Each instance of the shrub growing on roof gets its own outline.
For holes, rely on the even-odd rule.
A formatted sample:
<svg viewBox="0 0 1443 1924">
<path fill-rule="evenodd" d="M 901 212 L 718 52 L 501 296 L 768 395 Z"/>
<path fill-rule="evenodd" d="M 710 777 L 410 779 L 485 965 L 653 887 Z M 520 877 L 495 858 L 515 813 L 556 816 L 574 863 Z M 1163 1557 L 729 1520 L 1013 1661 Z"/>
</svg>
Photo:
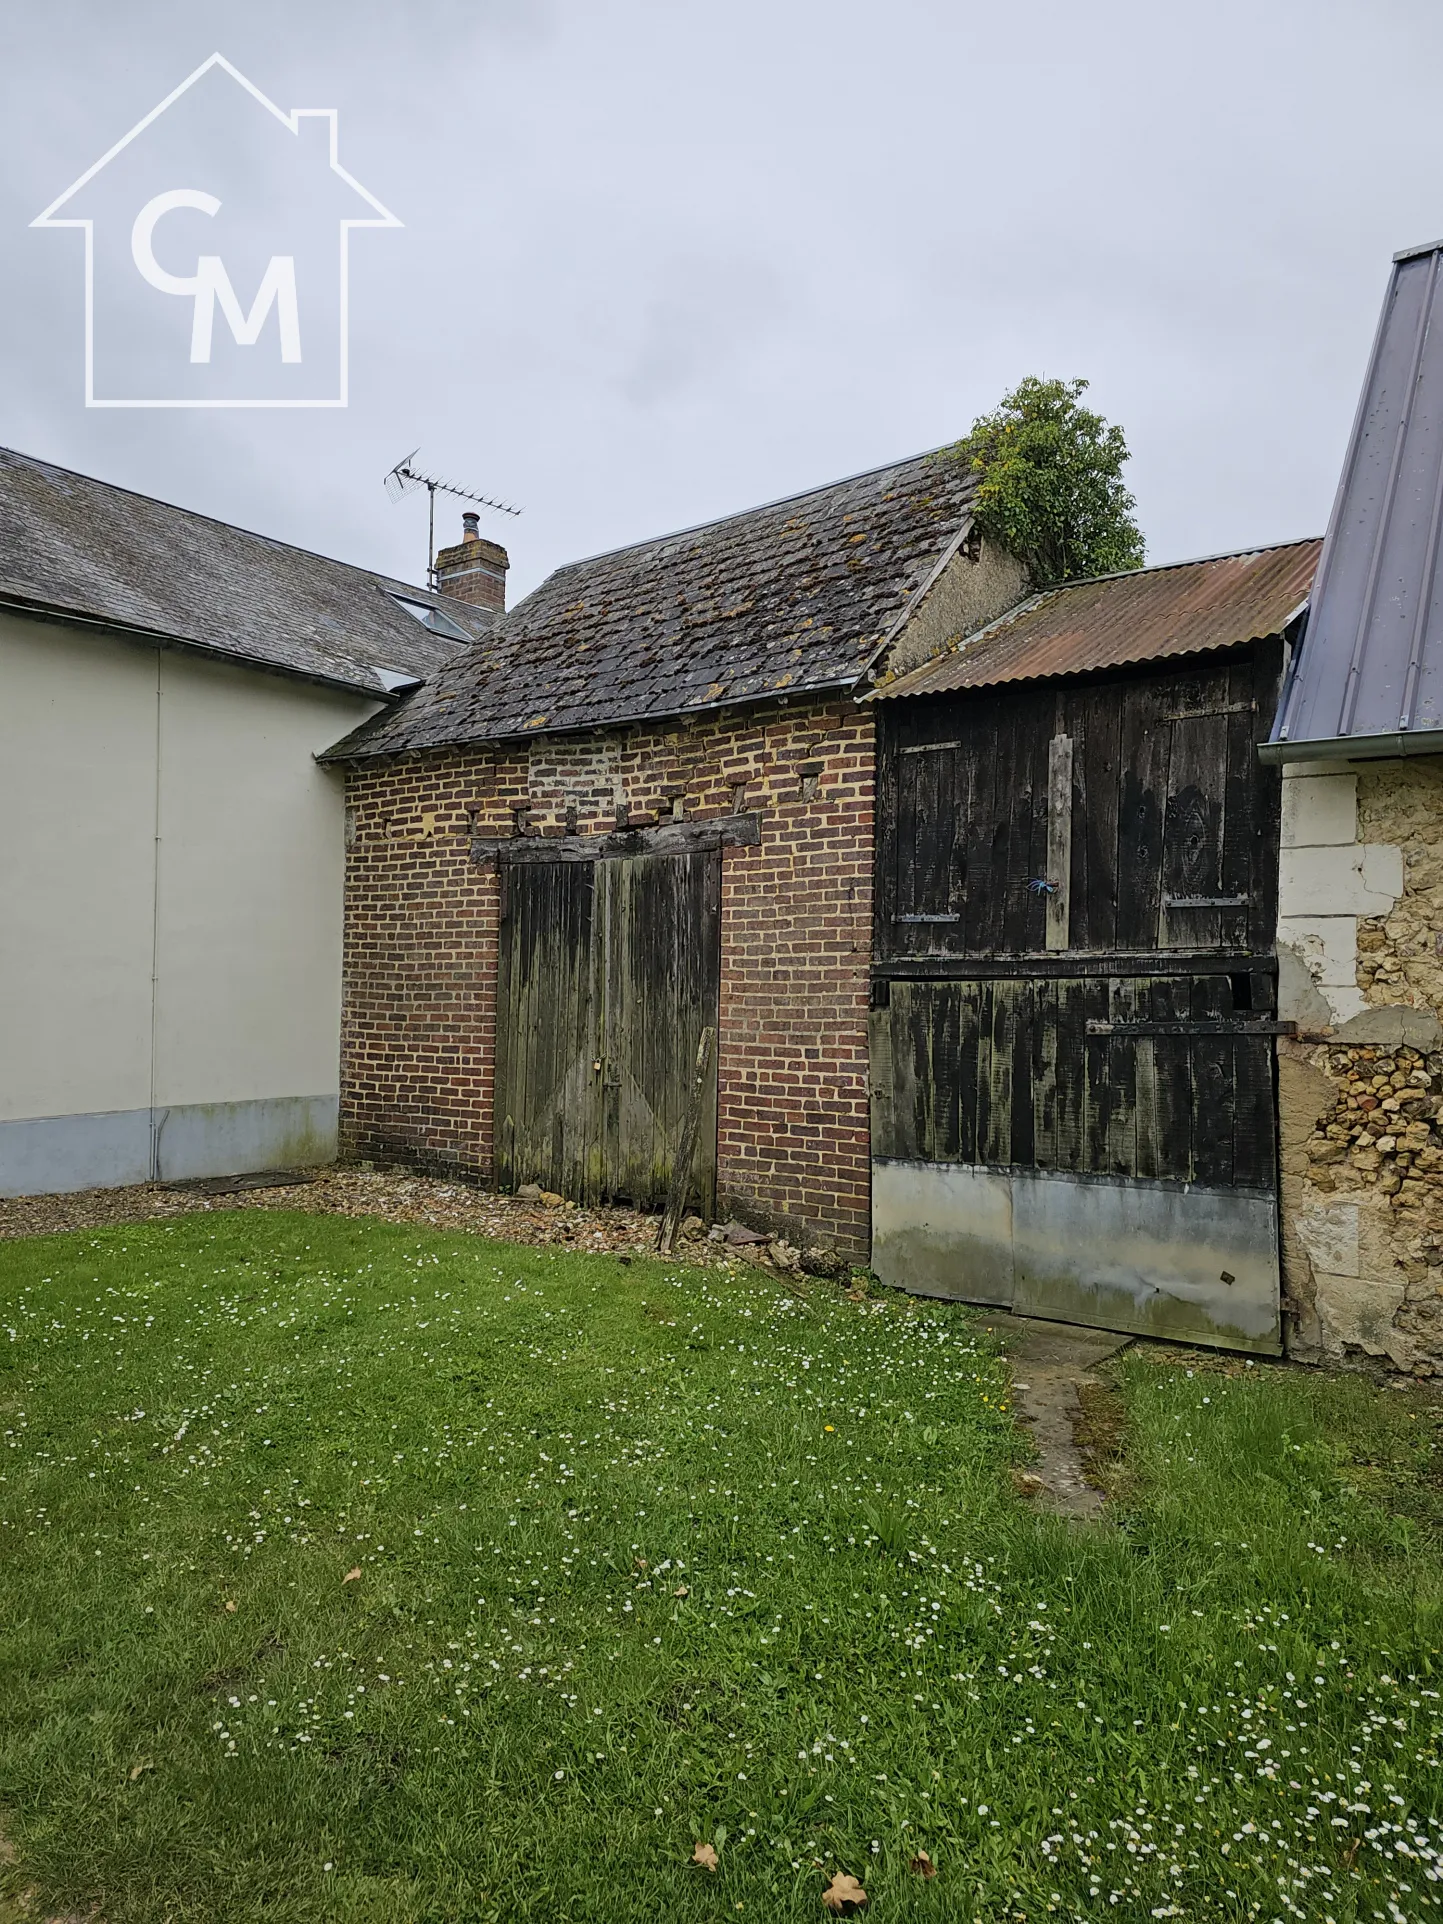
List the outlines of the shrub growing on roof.
<svg viewBox="0 0 1443 1924">
<path fill-rule="evenodd" d="M 955 451 L 969 462 L 979 481 L 973 511 L 981 531 L 1022 559 L 1038 588 L 1073 579 L 1141 567 L 1144 559 L 1144 540 L 1133 516 L 1136 501 L 1121 479 L 1128 452 L 1123 430 L 1081 404 L 1088 381 L 1026 378 L 990 413 L 980 416 Z"/>
</svg>

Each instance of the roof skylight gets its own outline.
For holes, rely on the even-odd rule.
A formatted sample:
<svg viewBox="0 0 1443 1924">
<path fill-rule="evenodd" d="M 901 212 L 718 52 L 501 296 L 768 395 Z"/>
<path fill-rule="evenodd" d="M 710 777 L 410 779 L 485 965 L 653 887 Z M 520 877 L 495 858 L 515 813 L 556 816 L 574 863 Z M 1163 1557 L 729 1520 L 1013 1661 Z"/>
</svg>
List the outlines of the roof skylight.
<svg viewBox="0 0 1443 1924">
<path fill-rule="evenodd" d="M 443 610 L 429 603 L 392 593 L 391 598 L 397 605 L 432 632 L 444 637 L 468 643 L 474 638 Z"/>
</svg>

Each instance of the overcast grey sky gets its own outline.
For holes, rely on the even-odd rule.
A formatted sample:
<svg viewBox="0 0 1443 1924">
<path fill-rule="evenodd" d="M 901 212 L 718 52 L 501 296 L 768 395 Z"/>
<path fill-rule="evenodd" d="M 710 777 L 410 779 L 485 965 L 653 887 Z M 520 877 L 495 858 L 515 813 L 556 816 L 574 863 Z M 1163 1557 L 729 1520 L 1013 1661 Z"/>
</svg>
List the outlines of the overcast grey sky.
<svg viewBox="0 0 1443 1924">
<path fill-rule="evenodd" d="M 694 522 L 950 440 L 1025 373 L 1089 377 L 1095 406 L 1125 427 L 1150 559 L 1164 560 L 1322 530 L 1393 251 L 1443 234 L 1443 11 L 1434 0 L 1209 0 L 1009 0 L 736 0 L 705 7 L 676 0 L 250 0 L 16 5 L 0 12 L 0 277 L 0 442 L 303 544 L 416 579 L 425 563 L 424 503 L 387 504 L 380 479 L 417 442 L 426 463 L 526 506 L 519 522 L 483 521 L 511 549 L 516 592 L 563 560 Z M 352 237 L 350 406 L 344 411 L 105 411 L 83 407 L 83 247 L 80 233 L 31 231 L 29 221 L 211 52 L 220 50 L 278 105 L 339 108 L 341 161 L 406 224 Z"/>
</svg>

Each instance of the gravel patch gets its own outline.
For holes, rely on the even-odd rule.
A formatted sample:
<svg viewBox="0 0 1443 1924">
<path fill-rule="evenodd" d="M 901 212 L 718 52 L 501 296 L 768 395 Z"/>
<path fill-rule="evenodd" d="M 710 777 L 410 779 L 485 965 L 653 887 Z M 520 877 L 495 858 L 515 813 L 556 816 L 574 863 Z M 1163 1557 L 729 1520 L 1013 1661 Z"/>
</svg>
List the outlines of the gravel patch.
<svg viewBox="0 0 1443 1924">
<path fill-rule="evenodd" d="M 465 1185 L 398 1172 L 334 1169 L 292 1186 L 244 1190 L 219 1196 L 153 1183 L 122 1188 L 0 1200 L 0 1239 L 108 1227 L 216 1210 L 267 1209 L 385 1219 L 530 1245 L 559 1245 L 600 1252 L 640 1255 L 654 1253 L 661 1219 L 624 1208 L 549 1207 Z M 723 1267 L 748 1260 L 770 1265 L 764 1252 L 749 1250 L 744 1258 L 732 1247 L 699 1237 L 680 1243 L 674 1260 Z"/>
</svg>

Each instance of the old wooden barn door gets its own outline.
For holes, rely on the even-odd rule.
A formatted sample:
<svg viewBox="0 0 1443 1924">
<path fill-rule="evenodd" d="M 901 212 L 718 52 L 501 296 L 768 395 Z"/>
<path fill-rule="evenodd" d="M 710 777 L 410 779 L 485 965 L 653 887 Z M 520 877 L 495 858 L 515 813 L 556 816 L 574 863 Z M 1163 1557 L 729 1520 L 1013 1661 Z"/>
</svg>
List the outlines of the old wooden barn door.
<svg viewBox="0 0 1443 1924">
<path fill-rule="evenodd" d="M 1274 1078 L 1277 781 L 1254 754 L 1271 721 L 1279 668 L 1275 650 L 1251 658 L 1067 685 L 1027 686 L 881 704 L 876 951 L 872 1021 L 874 1265 L 888 1282 L 1095 1326 L 1271 1352 L 1279 1347 L 1279 1290 Z"/>
<path fill-rule="evenodd" d="M 497 1019 L 496 1181 L 505 1190 L 530 1182 L 580 1201 L 626 1199 L 641 1209 L 662 1207 L 689 1097 L 701 1031 L 718 1022 L 721 850 L 558 860 L 536 859 L 528 848 L 500 862 L 502 893 Z M 714 1086 L 693 1166 L 693 1181 L 705 1215 L 714 1209 L 716 1124 Z"/>
</svg>

